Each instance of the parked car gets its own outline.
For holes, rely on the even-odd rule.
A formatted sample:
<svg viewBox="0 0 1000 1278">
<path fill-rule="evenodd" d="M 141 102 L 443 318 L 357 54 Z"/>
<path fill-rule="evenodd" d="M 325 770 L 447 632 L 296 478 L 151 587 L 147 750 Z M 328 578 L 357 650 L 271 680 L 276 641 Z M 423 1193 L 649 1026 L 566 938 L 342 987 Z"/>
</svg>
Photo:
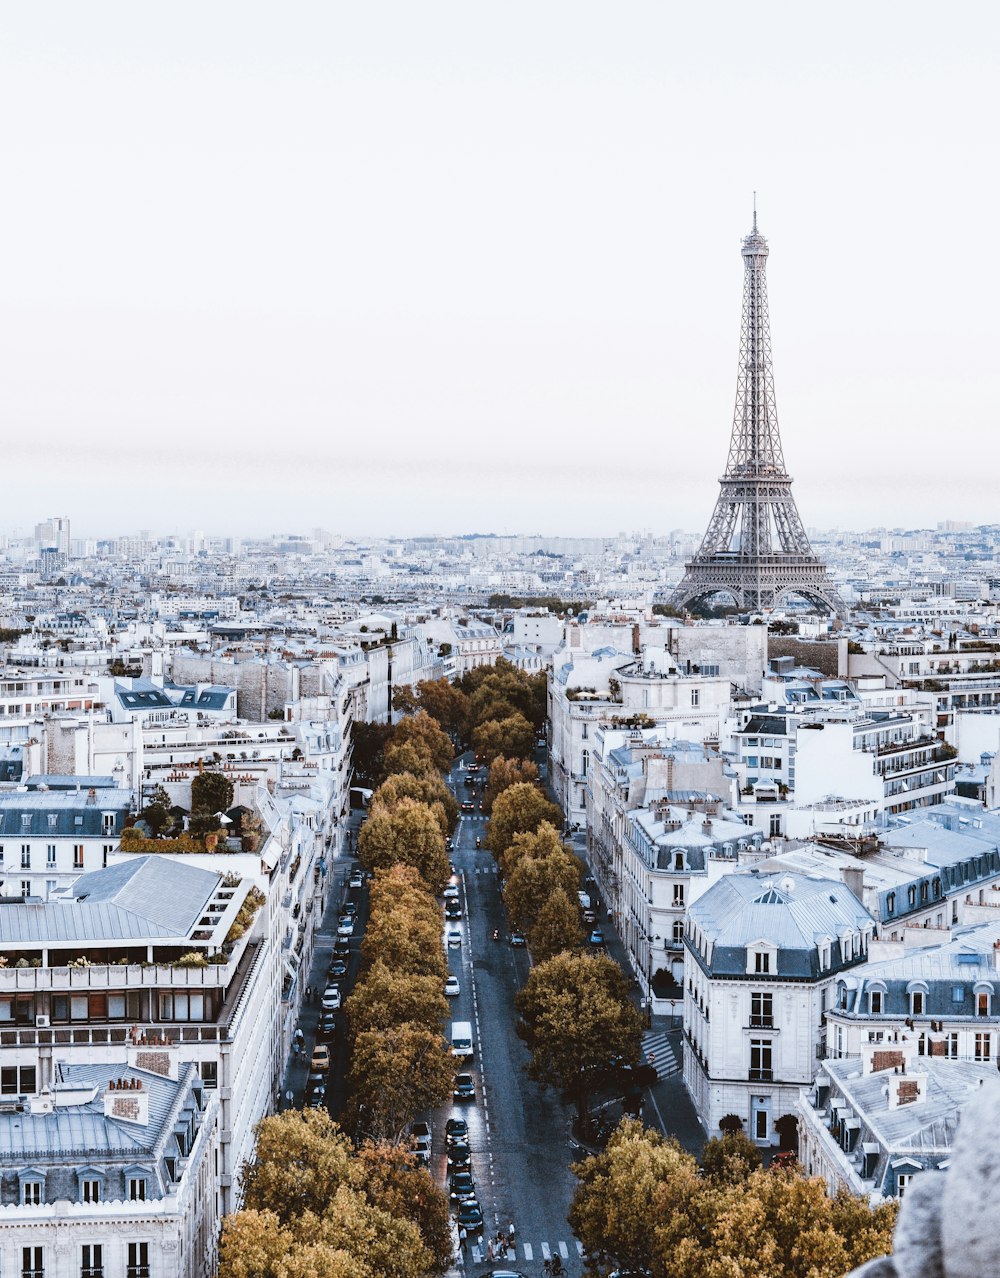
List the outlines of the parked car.
<svg viewBox="0 0 1000 1278">
<path fill-rule="evenodd" d="M 364 881 L 362 870 L 356 869 L 350 876 L 348 883 L 349 889 L 362 889 Z"/>
<path fill-rule="evenodd" d="M 465 1229 L 468 1234 L 475 1234 L 482 1231 L 484 1222 L 483 1214 L 480 1205 L 476 1199 L 469 1199 L 460 1204 L 456 1217 L 458 1226 Z"/>
<path fill-rule="evenodd" d="M 416 1157 L 419 1162 L 425 1165 L 430 1162 L 431 1152 L 431 1138 L 429 1134 L 425 1136 L 412 1136 L 410 1150 Z"/>
<path fill-rule="evenodd" d="M 467 1169 L 454 1173 L 449 1179 L 449 1198 L 451 1202 L 461 1202 L 475 1197 L 476 1191 L 473 1174 Z"/>
<path fill-rule="evenodd" d="M 339 917 L 338 926 L 338 936 L 343 937 L 349 937 L 353 935 L 354 929 L 354 918 L 350 915 L 343 915 Z"/>
<path fill-rule="evenodd" d="M 335 956 L 332 960 L 328 969 L 328 976 L 333 979 L 338 979 L 347 975 L 348 969 L 347 961 L 342 956 Z"/>
<path fill-rule="evenodd" d="M 341 1005 L 341 993 L 339 987 L 335 986 L 328 986 L 324 992 L 321 1004 L 322 1011 L 336 1011 L 340 1009 Z"/>
<path fill-rule="evenodd" d="M 596 913 L 591 909 L 583 911 L 582 916 L 583 922 L 588 925 L 592 926 L 596 924 Z"/>
<path fill-rule="evenodd" d="M 357 914 L 357 906 L 355 902 L 349 900 L 342 906 L 342 916 L 348 916 L 355 917 Z"/>
<path fill-rule="evenodd" d="M 319 1021 L 318 1032 L 320 1037 L 328 1039 L 335 1036 L 337 1025 L 336 1018 L 333 1012 L 323 1012 Z"/>
<path fill-rule="evenodd" d="M 462 910 L 458 900 L 449 900 L 446 905 L 445 910 L 445 917 L 449 920 L 459 920 L 462 916 Z"/>
<path fill-rule="evenodd" d="M 595 927 L 590 934 L 589 939 L 590 946 L 599 947 L 605 946 L 605 938 L 603 932 L 600 928 Z"/>
<path fill-rule="evenodd" d="M 416 1121 L 411 1124 L 410 1131 L 411 1137 L 418 1139 L 424 1137 L 430 1138 L 431 1132 L 429 1124 L 424 1121 Z"/>
<path fill-rule="evenodd" d="M 323 1108 L 325 1101 L 325 1087 L 320 1087 L 308 1090 L 305 1095 L 304 1103 L 306 1108 L 318 1109 Z"/>
<path fill-rule="evenodd" d="M 453 1098 L 457 1101 L 475 1101 L 476 1095 L 473 1076 L 468 1073 L 458 1073 L 455 1078 L 453 1089 Z"/>
<path fill-rule="evenodd" d="M 447 944 L 448 948 L 457 948 L 461 946 L 462 942 L 462 934 L 459 929 L 451 928 L 447 934 Z"/>
<path fill-rule="evenodd" d="M 454 1143 L 467 1142 L 468 1134 L 468 1122 L 464 1119 L 456 1118 L 452 1118 L 447 1121 L 445 1131 L 447 1144 L 450 1145 Z"/>
<path fill-rule="evenodd" d="M 458 977 L 454 975 L 450 975 L 447 979 L 444 988 L 444 992 L 447 997 L 455 997 L 459 996 L 461 991 Z"/>
<path fill-rule="evenodd" d="M 317 1044 L 313 1049 L 310 1067 L 311 1071 L 320 1071 L 324 1074 L 329 1071 L 331 1063 L 330 1051 L 328 1046 L 324 1044 Z"/>
<path fill-rule="evenodd" d="M 526 939 L 522 933 L 518 931 L 513 931 L 510 935 L 510 945 L 513 947 L 526 947 Z"/>
<path fill-rule="evenodd" d="M 320 1090 L 325 1094 L 326 1084 L 326 1077 L 324 1072 L 317 1070 L 311 1070 L 307 1078 L 306 1087 L 306 1092 Z"/>
<path fill-rule="evenodd" d="M 351 938 L 348 936 L 338 936 L 334 945 L 334 953 L 341 956 L 345 957 L 350 954 L 351 944 Z"/>
</svg>

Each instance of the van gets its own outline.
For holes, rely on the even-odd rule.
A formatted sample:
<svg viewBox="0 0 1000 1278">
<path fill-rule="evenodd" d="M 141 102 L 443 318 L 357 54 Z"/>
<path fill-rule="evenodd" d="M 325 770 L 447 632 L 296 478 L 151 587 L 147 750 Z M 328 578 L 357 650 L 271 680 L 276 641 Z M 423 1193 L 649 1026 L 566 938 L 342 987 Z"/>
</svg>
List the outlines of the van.
<svg viewBox="0 0 1000 1278">
<path fill-rule="evenodd" d="M 591 909 L 591 899 L 589 895 L 582 891 L 578 891 L 578 900 L 580 909 L 585 911 Z"/>
<path fill-rule="evenodd" d="M 474 1053 L 472 1029 L 471 1023 L 467 1021 L 452 1021 L 450 1029 L 450 1049 L 451 1055 L 463 1059 L 470 1059 Z"/>
</svg>

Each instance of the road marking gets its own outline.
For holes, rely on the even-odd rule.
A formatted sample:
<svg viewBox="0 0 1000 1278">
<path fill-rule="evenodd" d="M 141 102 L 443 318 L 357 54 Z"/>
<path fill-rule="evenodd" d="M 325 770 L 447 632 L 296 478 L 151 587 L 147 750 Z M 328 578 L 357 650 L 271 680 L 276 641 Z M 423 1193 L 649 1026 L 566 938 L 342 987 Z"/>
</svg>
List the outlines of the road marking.
<svg viewBox="0 0 1000 1278">
<path fill-rule="evenodd" d="M 548 1243 L 544 1241 L 541 1245 L 543 1260 L 551 1260 L 551 1251 Z"/>
<path fill-rule="evenodd" d="M 584 1253 L 584 1248 L 582 1242 L 579 1240 L 575 1240 L 575 1243 L 579 1257 L 583 1257 Z"/>
<path fill-rule="evenodd" d="M 531 1244 L 523 1244 L 524 1260 L 529 1262 L 533 1260 L 533 1250 Z"/>
<path fill-rule="evenodd" d="M 569 1256 L 568 1248 L 565 1242 L 560 1241 L 558 1245 L 560 1255 L 563 1260 L 568 1260 Z"/>
</svg>

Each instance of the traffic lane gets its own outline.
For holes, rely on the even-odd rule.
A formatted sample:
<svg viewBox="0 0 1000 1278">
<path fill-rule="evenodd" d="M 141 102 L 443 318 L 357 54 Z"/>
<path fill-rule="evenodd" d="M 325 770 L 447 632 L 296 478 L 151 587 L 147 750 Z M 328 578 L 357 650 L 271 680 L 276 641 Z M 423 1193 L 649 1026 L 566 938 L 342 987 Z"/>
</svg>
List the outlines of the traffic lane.
<svg viewBox="0 0 1000 1278">
<path fill-rule="evenodd" d="M 494 1227 L 513 1221 L 521 1238 L 558 1237 L 566 1233 L 565 1217 L 575 1181 L 568 1169 L 570 1115 L 556 1091 L 544 1091 L 527 1077 L 528 1051 L 515 1032 L 517 1017 L 513 1001 L 531 969 L 527 951 L 510 947 L 492 858 L 480 853 L 477 863 L 480 873 L 466 876 L 470 908 L 470 931 L 480 1026 L 480 1059 L 489 1114 Z M 500 930 L 502 941 L 491 940 L 494 927 Z"/>
</svg>

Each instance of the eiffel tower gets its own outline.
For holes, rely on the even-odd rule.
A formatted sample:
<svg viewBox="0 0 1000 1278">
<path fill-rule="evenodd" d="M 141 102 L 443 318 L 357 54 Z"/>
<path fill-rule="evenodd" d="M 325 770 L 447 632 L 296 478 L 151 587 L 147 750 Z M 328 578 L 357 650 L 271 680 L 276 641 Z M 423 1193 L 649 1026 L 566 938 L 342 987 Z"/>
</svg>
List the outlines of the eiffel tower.
<svg viewBox="0 0 1000 1278">
<path fill-rule="evenodd" d="M 813 552 L 791 492 L 791 478 L 786 472 L 778 427 L 773 380 L 765 270 L 768 249 L 766 239 L 758 232 L 755 206 L 752 232 L 743 240 L 744 283 L 739 365 L 735 412 L 726 471 L 720 481 L 721 490 L 710 524 L 698 551 L 668 602 L 677 608 L 721 594 L 731 596 L 740 609 L 771 610 L 788 595 L 800 595 L 820 610 L 842 615 L 847 612 L 822 562 Z"/>
</svg>

